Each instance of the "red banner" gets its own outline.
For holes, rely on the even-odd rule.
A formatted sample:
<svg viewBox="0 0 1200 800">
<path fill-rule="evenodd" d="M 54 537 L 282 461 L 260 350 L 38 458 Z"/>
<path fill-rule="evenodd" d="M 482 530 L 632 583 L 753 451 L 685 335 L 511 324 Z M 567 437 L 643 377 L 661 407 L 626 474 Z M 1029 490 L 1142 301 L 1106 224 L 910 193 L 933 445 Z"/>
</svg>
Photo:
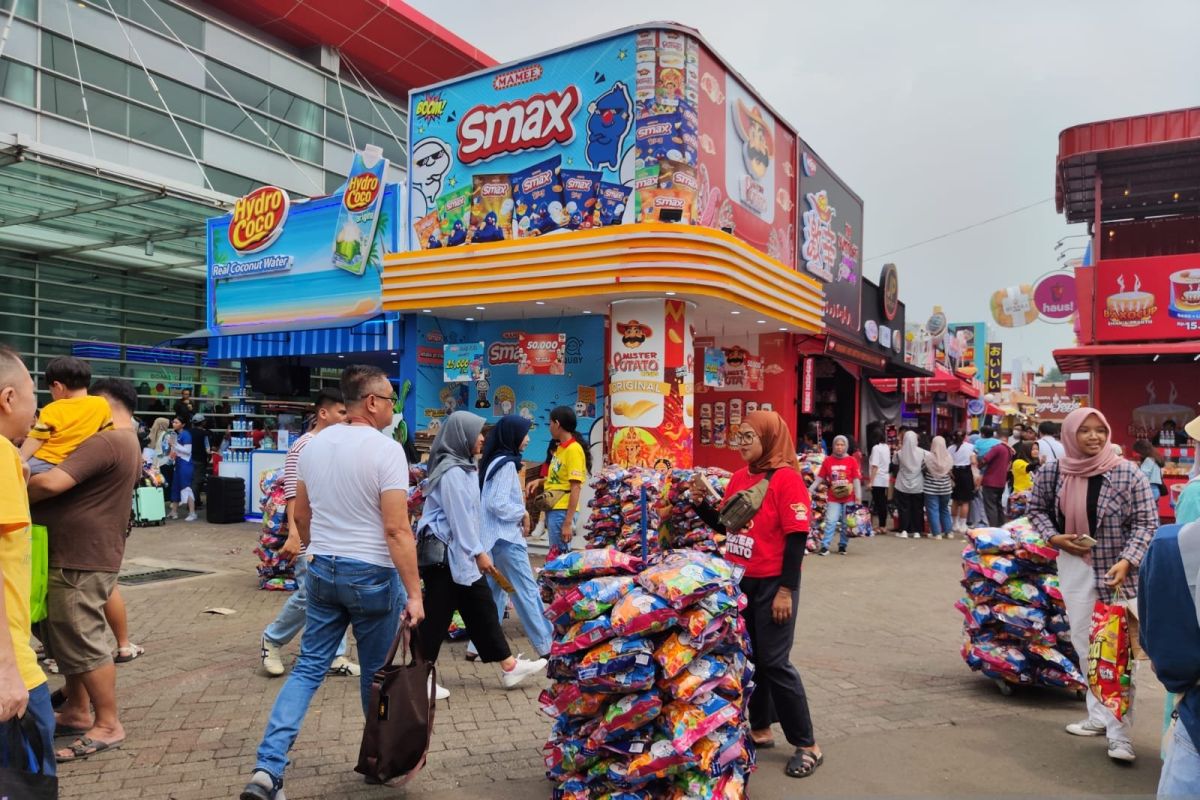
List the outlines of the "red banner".
<svg viewBox="0 0 1200 800">
<path fill-rule="evenodd" d="M 812 414 L 814 407 L 815 377 L 815 372 L 814 359 L 810 357 L 804 359 L 803 366 L 803 373 L 801 413 L 808 414 Z"/>
<path fill-rule="evenodd" d="M 1200 337 L 1200 254 L 1140 258 L 1101 260 L 1096 267 L 1096 288 L 1094 302 L 1095 337 L 1098 342 L 1191 339 Z"/>
<path fill-rule="evenodd" d="M 522 332 L 519 336 L 518 363 L 518 375 L 537 375 L 542 374 L 563 375 L 565 371 L 566 333 L 530 334 Z"/>
</svg>

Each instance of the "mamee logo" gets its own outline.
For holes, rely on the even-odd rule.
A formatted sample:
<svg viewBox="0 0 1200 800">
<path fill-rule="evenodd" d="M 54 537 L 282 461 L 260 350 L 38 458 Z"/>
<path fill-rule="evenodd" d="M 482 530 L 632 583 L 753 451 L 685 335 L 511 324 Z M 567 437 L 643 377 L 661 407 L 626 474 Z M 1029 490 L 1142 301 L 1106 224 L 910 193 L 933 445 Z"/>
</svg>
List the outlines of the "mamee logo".
<svg viewBox="0 0 1200 800">
<path fill-rule="evenodd" d="M 580 90 L 571 84 L 562 91 L 534 95 L 526 99 L 503 103 L 493 106 L 480 104 L 467 111 L 460 120 L 457 133 L 459 162 L 469 164 L 487 160 L 499 155 L 516 153 L 543 148 L 555 143 L 566 144 L 576 137 L 571 118 L 581 105 Z"/>
<path fill-rule="evenodd" d="M 258 252 L 270 246 L 282 232 L 290 207 L 290 200 L 285 190 L 272 186 L 264 186 L 241 198 L 236 202 L 228 230 L 228 241 L 235 251 L 242 255 Z"/>
</svg>

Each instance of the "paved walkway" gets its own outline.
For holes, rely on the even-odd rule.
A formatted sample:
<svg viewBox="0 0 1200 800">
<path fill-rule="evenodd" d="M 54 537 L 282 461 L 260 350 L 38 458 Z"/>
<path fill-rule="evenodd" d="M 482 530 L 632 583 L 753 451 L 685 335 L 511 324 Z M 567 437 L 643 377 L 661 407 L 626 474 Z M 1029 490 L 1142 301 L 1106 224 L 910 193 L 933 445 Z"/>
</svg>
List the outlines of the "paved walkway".
<svg viewBox="0 0 1200 800">
<path fill-rule="evenodd" d="M 850 556 L 807 559 L 801 598 L 801 623 L 794 656 L 804 676 L 826 764 L 802 783 L 781 775 L 787 750 L 764 751 L 751 785 L 755 797 L 912 795 L 956 797 L 970 796 L 1153 795 L 1158 773 L 1157 742 L 1163 693 L 1147 669 L 1142 676 L 1136 737 L 1140 759 L 1131 769 L 1110 765 L 1101 740 L 1080 740 L 1062 733 L 1062 726 L 1082 715 L 1082 703 L 1066 692 L 1031 690 L 1003 698 L 989 682 L 966 669 L 958 654 L 961 618 L 951 606 L 958 595 L 960 543 L 882 539 L 853 542 Z M 124 588 L 135 640 L 147 647 L 147 655 L 118 669 L 119 695 L 128 738 L 123 748 L 61 769 L 62 798 L 235 798 L 253 765 L 255 749 L 282 679 L 267 679 L 258 669 L 258 637 L 284 597 L 254 588 L 256 527 L 177 523 L 133 532 L 127 556 L 128 569 L 164 566 L 209 570 L 209 575 Z M 353 771 L 362 728 L 357 679 L 330 678 L 317 697 L 295 748 L 287 779 L 288 798 L 548 798 L 540 751 L 550 725 L 535 707 L 541 679 L 508 693 L 500 687 L 497 668 L 465 663 L 462 643 L 445 646 L 438 675 L 453 697 L 439 706 L 434 744 L 427 768 L 404 792 L 365 785 Z M 505 624 L 520 651 L 533 652 L 514 621 Z M 236 609 L 232 616 L 205 614 L 211 606 Z M 287 649 L 289 666 L 298 643 Z"/>
</svg>

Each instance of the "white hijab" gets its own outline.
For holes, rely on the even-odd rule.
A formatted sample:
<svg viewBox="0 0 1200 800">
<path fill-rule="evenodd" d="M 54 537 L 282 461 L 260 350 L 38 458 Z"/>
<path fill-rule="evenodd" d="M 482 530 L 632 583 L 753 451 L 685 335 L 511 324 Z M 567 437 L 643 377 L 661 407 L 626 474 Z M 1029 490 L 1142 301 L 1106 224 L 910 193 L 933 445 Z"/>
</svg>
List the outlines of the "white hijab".
<svg viewBox="0 0 1200 800">
<path fill-rule="evenodd" d="M 900 491 L 912 494 L 918 494 L 924 491 L 924 481 L 922 470 L 925 453 L 918 445 L 918 438 L 915 431 L 907 431 L 904 436 L 899 457 L 899 469 L 895 484 L 895 488 Z"/>
</svg>

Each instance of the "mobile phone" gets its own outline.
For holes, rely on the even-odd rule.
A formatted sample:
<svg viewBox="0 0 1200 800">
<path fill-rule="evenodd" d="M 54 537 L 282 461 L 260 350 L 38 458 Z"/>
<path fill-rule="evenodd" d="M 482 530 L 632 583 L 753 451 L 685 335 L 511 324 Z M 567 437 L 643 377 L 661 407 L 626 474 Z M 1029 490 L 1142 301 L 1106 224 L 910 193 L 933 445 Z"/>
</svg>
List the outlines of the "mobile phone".
<svg viewBox="0 0 1200 800">
<path fill-rule="evenodd" d="M 1094 548 L 1099 542 L 1089 535 L 1085 534 L 1077 537 L 1074 541 L 1074 544 L 1089 548 Z"/>
<path fill-rule="evenodd" d="M 711 497 L 718 502 L 724 500 L 721 494 L 717 492 L 711 481 L 708 477 L 703 477 L 704 484 Z"/>
</svg>

